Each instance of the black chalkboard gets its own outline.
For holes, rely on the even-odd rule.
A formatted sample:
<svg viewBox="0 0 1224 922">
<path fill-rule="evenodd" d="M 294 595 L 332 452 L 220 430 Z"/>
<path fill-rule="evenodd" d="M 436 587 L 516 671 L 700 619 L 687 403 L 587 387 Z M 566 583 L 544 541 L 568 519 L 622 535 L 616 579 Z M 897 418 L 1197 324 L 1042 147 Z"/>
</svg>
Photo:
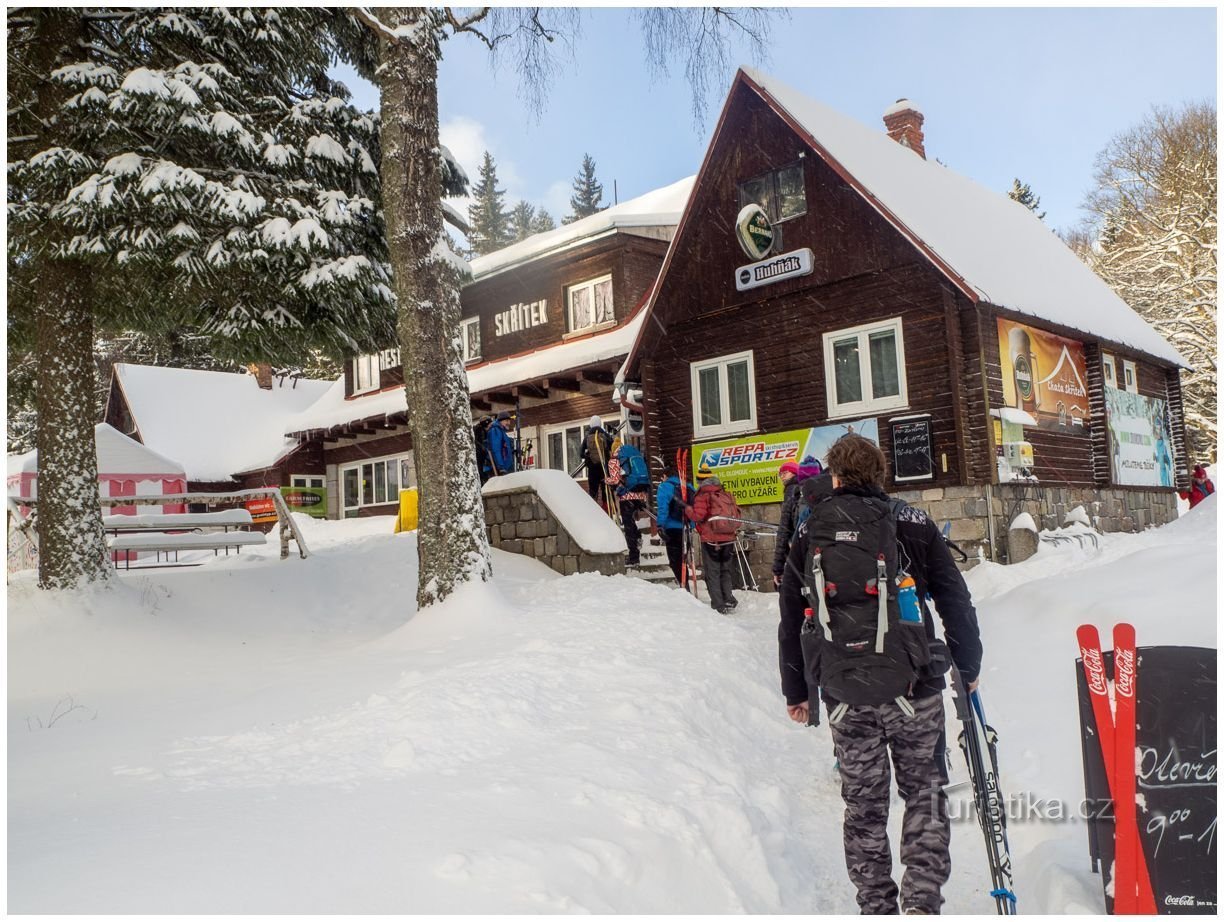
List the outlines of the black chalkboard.
<svg viewBox="0 0 1224 922">
<path fill-rule="evenodd" d="M 1138 793 L 1142 795 L 1139 825 L 1158 912 L 1162 914 L 1214 914 L 1217 900 L 1216 839 L 1216 650 L 1191 647 L 1139 647 L 1137 715 Z M 1087 804 L 1094 814 L 1087 824 L 1094 869 L 1110 867 L 1113 859 L 1113 813 L 1086 683 L 1077 661 Z M 1112 672 L 1112 656 L 1105 654 L 1107 671 Z"/>
<path fill-rule="evenodd" d="M 935 478 L 935 465 L 932 447 L 931 420 L 929 416 L 896 419 L 890 421 L 893 481 L 900 482 Z"/>
</svg>

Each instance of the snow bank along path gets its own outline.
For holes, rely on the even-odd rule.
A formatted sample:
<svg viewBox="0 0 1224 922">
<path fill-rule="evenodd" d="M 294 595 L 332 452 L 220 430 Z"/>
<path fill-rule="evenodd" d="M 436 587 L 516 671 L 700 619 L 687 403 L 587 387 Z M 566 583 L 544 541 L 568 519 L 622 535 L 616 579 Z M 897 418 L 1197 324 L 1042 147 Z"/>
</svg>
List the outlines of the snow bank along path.
<svg viewBox="0 0 1224 922">
<path fill-rule="evenodd" d="M 132 573 L 110 590 L 48 598 L 22 577 L 9 586 L 9 910 L 16 912 L 854 912 L 839 843 L 841 808 L 827 728 L 803 729 L 787 721 L 776 682 L 775 596 L 744 594 L 738 614 L 722 618 L 681 592 L 624 577 L 559 576 L 531 561 L 495 552 L 495 583 L 468 588 L 439 608 L 415 614 L 415 535 L 391 535 L 391 518 L 304 523 L 314 556 L 282 562 L 265 550 L 187 570 Z M 1001 736 L 1007 790 L 1078 802 L 1082 792 L 1074 695 L 1074 625 L 1089 619 L 1105 629 L 1124 617 L 1136 623 L 1140 643 L 1214 643 L 1215 500 L 1177 523 L 1139 536 L 1110 536 L 1101 552 L 1047 551 L 1016 567 L 981 566 L 969 578 L 979 599 L 987 656 L 983 693 Z M 1083 824 L 1013 824 L 1012 839 L 1024 912 L 1099 910 L 1100 881 L 1089 873 Z M 953 831 L 954 872 L 946 912 L 991 912 L 980 832 L 964 818 Z M 963 789 L 957 789 L 953 814 L 969 816 Z"/>
</svg>

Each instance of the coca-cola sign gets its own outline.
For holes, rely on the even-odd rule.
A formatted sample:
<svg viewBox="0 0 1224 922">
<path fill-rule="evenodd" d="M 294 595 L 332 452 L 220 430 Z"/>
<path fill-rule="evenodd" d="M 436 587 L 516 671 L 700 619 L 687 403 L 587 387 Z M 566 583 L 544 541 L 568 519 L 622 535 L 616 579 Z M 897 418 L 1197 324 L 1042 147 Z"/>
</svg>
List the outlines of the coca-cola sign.
<svg viewBox="0 0 1224 922">
<path fill-rule="evenodd" d="M 1134 651 L 1129 649 L 1115 650 L 1115 692 L 1118 697 L 1134 698 L 1135 658 Z"/>
<path fill-rule="evenodd" d="M 1104 664 L 1101 652 L 1097 649 L 1082 648 L 1081 652 L 1091 692 L 1097 694 L 1106 695 L 1108 690 Z"/>
</svg>

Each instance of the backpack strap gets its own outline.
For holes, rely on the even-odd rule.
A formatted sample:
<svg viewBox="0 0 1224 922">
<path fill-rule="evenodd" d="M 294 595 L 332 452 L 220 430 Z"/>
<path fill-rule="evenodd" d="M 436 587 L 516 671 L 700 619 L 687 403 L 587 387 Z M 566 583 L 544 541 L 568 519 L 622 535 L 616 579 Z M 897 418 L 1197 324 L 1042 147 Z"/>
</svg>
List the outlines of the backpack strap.
<svg viewBox="0 0 1224 922">
<path fill-rule="evenodd" d="M 818 611 L 818 619 L 823 631 L 826 640 L 832 643 L 831 621 L 826 598 L 825 581 L 821 559 L 821 551 L 818 547 L 812 556 L 813 590 L 817 596 L 816 602 Z"/>
<path fill-rule="evenodd" d="M 877 557 L 877 578 L 876 585 L 878 600 L 877 618 L 876 653 L 883 654 L 886 634 L 888 630 L 888 591 L 886 562 L 883 552 Z"/>
</svg>

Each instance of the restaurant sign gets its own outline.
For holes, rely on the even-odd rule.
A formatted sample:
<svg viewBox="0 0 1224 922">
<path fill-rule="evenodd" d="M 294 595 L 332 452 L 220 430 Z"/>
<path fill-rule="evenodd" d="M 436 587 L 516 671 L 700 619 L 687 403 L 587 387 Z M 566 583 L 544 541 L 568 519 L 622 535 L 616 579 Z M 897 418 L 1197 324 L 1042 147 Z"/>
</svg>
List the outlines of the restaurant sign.
<svg viewBox="0 0 1224 922">
<path fill-rule="evenodd" d="M 793 278 L 807 275 L 813 273 L 813 254 L 811 249 L 803 248 L 765 259 L 761 261 L 737 268 L 734 273 L 737 291 L 744 291 Z"/>
</svg>

